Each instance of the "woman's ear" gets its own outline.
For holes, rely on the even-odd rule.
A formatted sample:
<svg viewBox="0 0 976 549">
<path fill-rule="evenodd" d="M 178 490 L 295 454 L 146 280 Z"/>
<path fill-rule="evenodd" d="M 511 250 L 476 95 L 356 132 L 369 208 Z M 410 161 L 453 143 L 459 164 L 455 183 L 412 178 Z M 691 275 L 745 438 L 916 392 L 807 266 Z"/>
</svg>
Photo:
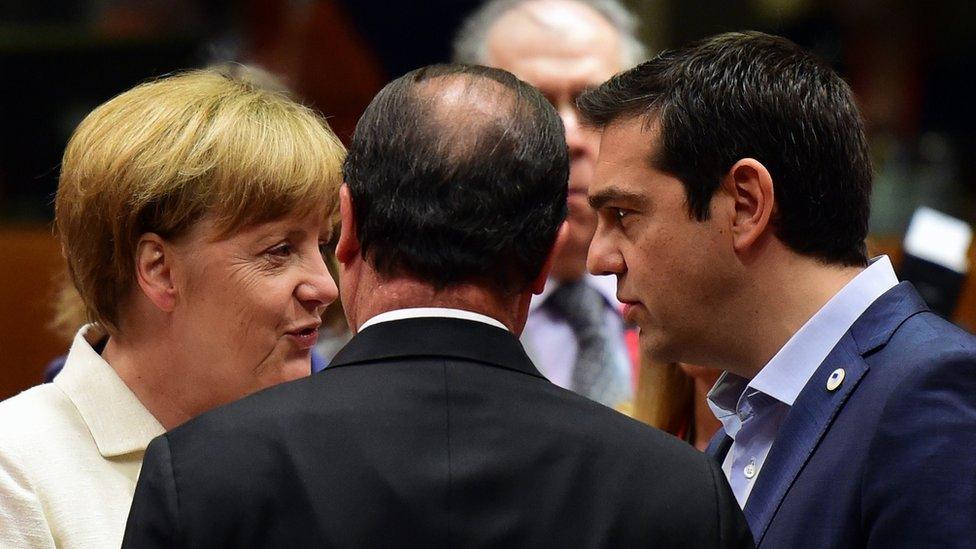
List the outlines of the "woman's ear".
<svg viewBox="0 0 976 549">
<path fill-rule="evenodd" d="M 175 307 L 177 293 L 172 274 L 173 251 L 172 246 L 156 233 L 145 233 L 140 238 L 136 246 L 135 261 L 135 274 L 140 290 L 156 307 L 165 312 L 171 312 Z"/>
<path fill-rule="evenodd" d="M 745 158 L 736 162 L 723 179 L 722 184 L 728 194 L 732 197 L 735 209 L 732 224 L 733 245 L 736 252 L 747 252 L 768 231 L 774 207 L 774 189 L 771 175 L 762 163 L 752 158 Z"/>
</svg>

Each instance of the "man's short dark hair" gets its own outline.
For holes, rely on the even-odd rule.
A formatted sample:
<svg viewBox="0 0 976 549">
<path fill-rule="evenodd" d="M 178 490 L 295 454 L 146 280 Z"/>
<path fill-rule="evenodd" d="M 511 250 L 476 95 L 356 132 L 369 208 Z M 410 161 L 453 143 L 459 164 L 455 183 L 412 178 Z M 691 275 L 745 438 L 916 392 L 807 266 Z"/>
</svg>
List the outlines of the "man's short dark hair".
<svg viewBox="0 0 976 549">
<path fill-rule="evenodd" d="M 467 282 L 487 283 L 505 291 L 522 291 L 538 276 L 566 214 L 568 156 L 561 119 L 546 99 L 535 89 L 502 70 L 466 65 L 435 65 L 415 70 L 391 82 L 375 97 L 357 124 L 342 172 L 350 190 L 363 258 L 371 262 L 382 276 L 411 275 L 440 288 Z"/>
<path fill-rule="evenodd" d="M 699 220 L 707 219 L 712 196 L 729 169 L 741 158 L 755 158 L 769 170 L 774 182 L 775 207 L 773 222 L 777 237 L 794 251 L 832 264 L 865 265 L 872 170 L 862 121 L 849 86 L 826 64 L 787 39 L 755 32 L 721 34 L 679 49 L 664 52 L 649 61 L 619 75 L 579 98 L 578 104 L 587 122 L 602 128 L 619 119 L 643 115 L 648 126 L 660 123 L 660 143 L 651 164 L 681 180 L 685 188 L 690 214 Z"/>
</svg>

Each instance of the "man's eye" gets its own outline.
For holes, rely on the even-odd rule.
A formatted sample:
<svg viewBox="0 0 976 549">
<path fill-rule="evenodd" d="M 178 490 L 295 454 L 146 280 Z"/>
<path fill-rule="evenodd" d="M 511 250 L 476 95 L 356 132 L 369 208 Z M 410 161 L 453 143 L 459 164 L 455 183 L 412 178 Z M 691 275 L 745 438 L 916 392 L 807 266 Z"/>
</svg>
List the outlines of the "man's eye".
<svg viewBox="0 0 976 549">
<path fill-rule="evenodd" d="M 611 208 L 612 216 L 618 221 L 622 221 L 629 213 L 628 211 L 620 208 Z"/>
</svg>

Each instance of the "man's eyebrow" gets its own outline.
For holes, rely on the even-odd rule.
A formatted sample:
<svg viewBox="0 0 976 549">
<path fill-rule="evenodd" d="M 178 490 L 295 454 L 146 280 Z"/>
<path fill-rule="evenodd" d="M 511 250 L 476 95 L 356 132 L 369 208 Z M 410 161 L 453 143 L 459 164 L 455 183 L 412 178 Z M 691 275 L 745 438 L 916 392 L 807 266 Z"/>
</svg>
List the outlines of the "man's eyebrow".
<svg viewBox="0 0 976 549">
<path fill-rule="evenodd" d="M 599 209 L 606 205 L 609 201 L 618 201 L 633 204 L 642 204 L 646 201 L 643 196 L 634 192 L 624 190 L 617 187 L 607 187 L 588 197 L 589 204 L 594 209 Z"/>
</svg>

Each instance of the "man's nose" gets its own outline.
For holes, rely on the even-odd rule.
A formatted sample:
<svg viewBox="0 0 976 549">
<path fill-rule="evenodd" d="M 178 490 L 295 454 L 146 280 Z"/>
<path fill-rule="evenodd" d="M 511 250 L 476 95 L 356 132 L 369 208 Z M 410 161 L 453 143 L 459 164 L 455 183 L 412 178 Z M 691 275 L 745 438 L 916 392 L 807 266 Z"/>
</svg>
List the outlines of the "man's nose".
<svg viewBox="0 0 976 549">
<path fill-rule="evenodd" d="M 603 229 L 604 223 L 599 221 L 595 234 L 590 244 L 587 256 L 587 268 L 589 272 L 596 275 L 622 274 L 626 269 L 625 263 L 620 252 L 613 244 L 612 240 Z"/>
</svg>

